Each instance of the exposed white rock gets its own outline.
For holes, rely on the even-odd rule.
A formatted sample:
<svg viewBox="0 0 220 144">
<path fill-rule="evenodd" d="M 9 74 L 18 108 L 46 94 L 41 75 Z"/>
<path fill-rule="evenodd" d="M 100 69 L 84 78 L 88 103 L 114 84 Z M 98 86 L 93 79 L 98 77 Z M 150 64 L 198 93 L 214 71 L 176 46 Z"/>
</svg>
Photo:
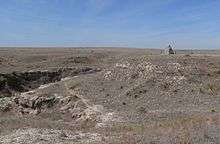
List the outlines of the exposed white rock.
<svg viewBox="0 0 220 144">
<path fill-rule="evenodd" d="M 59 130 L 47 129 L 42 129 L 31 128 L 27 129 L 19 129 L 7 135 L 1 136 L 0 139 L 0 143 L 3 144 L 14 144 L 33 143 L 45 144 L 52 143 L 60 143 L 79 142 L 83 143 L 96 142 L 100 142 L 101 140 L 101 135 L 97 133 L 89 133 L 75 132 Z"/>
</svg>

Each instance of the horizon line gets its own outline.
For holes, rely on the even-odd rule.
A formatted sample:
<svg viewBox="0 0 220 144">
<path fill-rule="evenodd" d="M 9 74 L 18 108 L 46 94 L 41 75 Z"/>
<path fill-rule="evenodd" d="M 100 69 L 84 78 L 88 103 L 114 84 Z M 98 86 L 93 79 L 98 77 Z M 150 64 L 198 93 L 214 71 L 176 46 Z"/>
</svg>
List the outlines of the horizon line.
<svg viewBox="0 0 220 144">
<path fill-rule="evenodd" d="M 148 49 L 159 50 L 164 49 L 167 47 L 161 48 L 145 47 L 131 47 L 115 46 L 0 46 L 0 49 L 5 48 L 115 48 L 130 49 Z M 204 50 L 211 51 L 220 50 L 220 48 L 212 48 L 214 49 L 210 48 L 212 49 L 208 48 L 183 48 L 173 47 L 174 49 L 179 50 Z"/>
</svg>

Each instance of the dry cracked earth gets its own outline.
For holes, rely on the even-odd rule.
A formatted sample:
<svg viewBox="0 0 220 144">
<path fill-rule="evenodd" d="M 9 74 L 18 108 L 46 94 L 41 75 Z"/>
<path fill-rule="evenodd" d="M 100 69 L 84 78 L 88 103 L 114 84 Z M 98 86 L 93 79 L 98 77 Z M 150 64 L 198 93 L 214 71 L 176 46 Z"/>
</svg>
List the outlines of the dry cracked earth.
<svg viewBox="0 0 220 144">
<path fill-rule="evenodd" d="M 0 144 L 103 144 L 220 144 L 220 51 L 189 51 L 179 50 L 176 55 L 165 55 L 161 54 L 161 50 L 143 49 L 111 48 L 0 48 Z"/>
</svg>

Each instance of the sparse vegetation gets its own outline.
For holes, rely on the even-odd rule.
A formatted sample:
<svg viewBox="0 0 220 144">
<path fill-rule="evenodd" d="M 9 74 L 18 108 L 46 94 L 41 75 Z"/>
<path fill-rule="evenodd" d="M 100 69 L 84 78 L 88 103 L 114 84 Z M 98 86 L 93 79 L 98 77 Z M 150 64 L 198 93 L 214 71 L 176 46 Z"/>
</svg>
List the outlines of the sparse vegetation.
<svg viewBox="0 0 220 144">
<path fill-rule="evenodd" d="M 19 48 L 12 52 L 7 50 L 0 53 L 0 57 L 10 56 L 11 60 L 7 66 L 3 60 L 4 66 L 0 64 L 0 143 L 6 144 L 11 142 L 36 143 L 65 143 L 69 144 L 73 143 L 82 144 L 104 143 L 123 144 L 140 144 L 144 143 L 155 144 L 161 143 L 165 144 L 174 143 L 181 144 L 206 143 L 217 143 L 219 138 L 218 125 L 220 124 L 219 109 L 219 100 L 220 88 L 218 70 L 220 67 L 220 60 L 218 55 L 212 56 L 204 56 L 196 53 L 186 57 L 186 51 L 182 54 L 177 54 L 172 56 L 160 55 L 159 51 L 139 49 L 61 49 L 52 50 L 47 48 L 36 50 L 28 49 L 21 52 Z"/>
</svg>

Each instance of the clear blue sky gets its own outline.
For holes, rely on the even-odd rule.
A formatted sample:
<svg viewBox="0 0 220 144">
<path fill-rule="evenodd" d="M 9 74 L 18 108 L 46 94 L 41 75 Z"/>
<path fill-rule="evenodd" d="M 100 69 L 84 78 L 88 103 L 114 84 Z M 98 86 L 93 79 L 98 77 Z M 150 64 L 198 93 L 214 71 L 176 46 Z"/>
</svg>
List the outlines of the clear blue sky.
<svg viewBox="0 0 220 144">
<path fill-rule="evenodd" d="M 174 45 L 179 48 L 208 48 L 213 49 L 220 48 L 220 0 L 0 0 L 0 46 L 110 46 L 133 47 L 162 48 L 171 42 L 176 44 Z"/>
</svg>

